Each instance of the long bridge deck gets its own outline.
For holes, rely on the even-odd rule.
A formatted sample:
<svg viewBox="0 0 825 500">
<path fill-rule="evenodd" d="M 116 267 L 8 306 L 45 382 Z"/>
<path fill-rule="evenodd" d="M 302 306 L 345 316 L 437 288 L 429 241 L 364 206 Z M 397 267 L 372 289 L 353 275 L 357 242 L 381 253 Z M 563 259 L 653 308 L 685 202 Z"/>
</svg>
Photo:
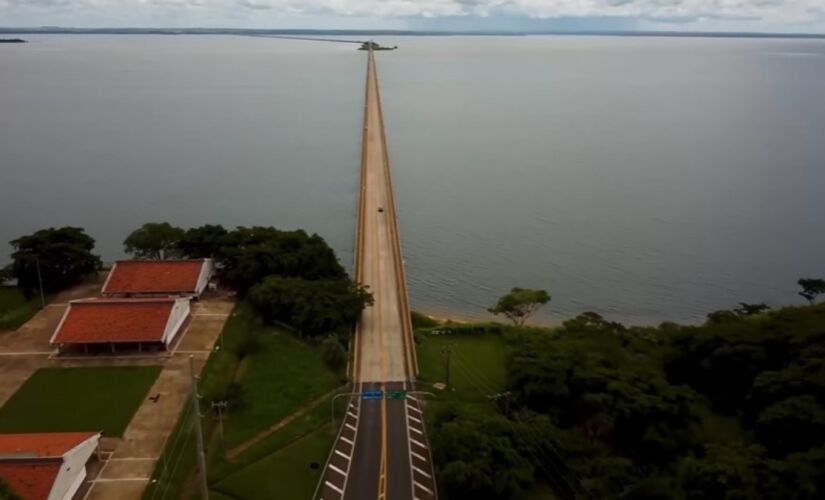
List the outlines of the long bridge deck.
<svg viewBox="0 0 825 500">
<path fill-rule="evenodd" d="M 369 287 L 376 302 L 364 311 L 354 337 L 351 371 L 354 392 L 364 394 L 372 390 L 371 397 L 355 396 L 349 401 L 345 418 L 320 483 L 317 498 L 324 500 L 429 500 L 437 498 L 434 476 L 421 405 L 413 391 L 417 369 L 392 187 L 388 154 L 374 53 L 370 49 L 367 63 L 360 191 L 357 220 L 355 277 L 358 282 Z"/>
</svg>

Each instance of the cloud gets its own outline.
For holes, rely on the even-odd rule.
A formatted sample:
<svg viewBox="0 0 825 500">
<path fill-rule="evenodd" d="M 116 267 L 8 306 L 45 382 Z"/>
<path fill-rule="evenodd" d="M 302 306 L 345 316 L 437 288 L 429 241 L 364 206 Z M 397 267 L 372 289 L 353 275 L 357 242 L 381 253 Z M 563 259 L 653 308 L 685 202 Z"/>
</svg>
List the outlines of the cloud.
<svg viewBox="0 0 825 500">
<path fill-rule="evenodd" d="M 42 19 L 45 24 L 53 12 L 70 10 L 80 18 L 84 12 L 106 12 L 111 17 L 123 12 L 125 18 L 140 18 L 163 19 L 165 11 L 173 12 L 176 19 L 185 19 L 185 11 L 198 12 L 198 18 L 214 19 L 217 25 L 221 19 L 252 19 L 256 16 L 265 16 L 268 21 L 287 16 L 309 19 L 315 16 L 326 19 L 337 18 L 356 18 L 377 20 L 456 18 L 502 18 L 547 19 L 570 18 L 630 18 L 668 22 L 700 20 L 765 23 L 777 25 L 814 23 L 825 24 L 825 0 L 0 0 L 4 18 L 13 18 Z"/>
</svg>

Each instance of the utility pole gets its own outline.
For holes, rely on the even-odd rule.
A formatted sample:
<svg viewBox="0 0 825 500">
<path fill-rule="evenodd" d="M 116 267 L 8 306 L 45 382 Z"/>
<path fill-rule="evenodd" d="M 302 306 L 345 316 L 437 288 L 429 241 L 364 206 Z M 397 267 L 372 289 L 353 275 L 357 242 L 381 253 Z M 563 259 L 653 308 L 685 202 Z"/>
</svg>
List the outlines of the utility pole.
<svg viewBox="0 0 825 500">
<path fill-rule="evenodd" d="M 228 402 L 224 400 L 224 401 L 211 402 L 212 409 L 217 412 L 217 419 L 219 423 L 219 429 L 220 435 L 221 445 L 222 451 L 225 447 L 224 437 L 223 416 L 224 416 L 223 412 L 228 408 Z"/>
<path fill-rule="evenodd" d="M 198 389 L 198 377 L 195 373 L 193 356 L 190 355 L 189 360 L 192 385 L 192 393 L 191 397 L 193 406 L 194 430 L 196 434 L 197 452 L 197 459 L 199 464 L 201 480 L 200 484 L 202 500 L 208 500 L 209 496 L 204 448 L 203 436 L 201 426 L 201 419 Z"/>
<path fill-rule="evenodd" d="M 501 409 L 499 401 L 504 401 L 504 415 L 508 417 L 510 416 L 510 401 L 512 394 L 510 391 L 499 393 L 496 394 L 488 395 L 487 398 L 494 402 Z"/>
<path fill-rule="evenodd" d="M 450 369 L 452 348 L 452 344 L 446 344 L 441 347 L 442 356 L 443 354 L 445 361 L 445 378 L 446 388 L 450 389 Z"/>
</svg>

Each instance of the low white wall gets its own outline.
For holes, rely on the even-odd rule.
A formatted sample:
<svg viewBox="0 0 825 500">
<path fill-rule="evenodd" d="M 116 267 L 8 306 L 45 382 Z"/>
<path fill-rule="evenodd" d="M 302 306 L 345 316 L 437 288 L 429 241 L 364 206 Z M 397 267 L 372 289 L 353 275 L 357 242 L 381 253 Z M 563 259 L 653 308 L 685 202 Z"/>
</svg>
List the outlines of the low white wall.
<svg viewBox="0 0 825 500">
<path fill-rule="evenodd" d="M 167 347 L 171 344 L 180 332 L 190 313 L 190 302 L 188 298 L 177 298 L 173 306 L 165 328 L 162 340 Z"/>
<path fill-rule="evenodd" d="M 71 500 L 77 492 L 86 477 L 86 464 L 98 446 L 100 435 L 98 434 L 82 443 L 64 455 L 64 461 L 48 496 L 48 500 Z"/>
<path fill-rule="evenodd" d="M 206 288 L 210 280 L 215 274 L 215 267 L 213 259 L 205 259 L 200 273 L 196 287 L 196 296 L 200 296 Z"/>
</svg>

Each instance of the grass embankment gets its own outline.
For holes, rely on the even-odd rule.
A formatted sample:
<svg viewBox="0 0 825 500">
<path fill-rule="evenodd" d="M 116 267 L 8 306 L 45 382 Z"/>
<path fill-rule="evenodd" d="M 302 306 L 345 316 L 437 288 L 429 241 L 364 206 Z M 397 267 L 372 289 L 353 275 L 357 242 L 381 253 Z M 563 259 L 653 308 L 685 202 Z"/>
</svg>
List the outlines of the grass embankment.
<svg viewBox="0 0 825 500">
<path fill-rule="evenodd" d="M 39 296 L 27 301 L 18 288 L 14 287 L 0 286 L 0 330 L 14 330 L 18 328 L 28 321 L 36 312 L 40 310 L 41 304 Z M 51 296 L 45 297 L 47 303 L 51 300 Z"/>
<path fill-rule="evenodd" d="M 311 491 L 315 486 L 318 472 L 311 469 L 306 461 L 323 463 L 334 438 L 335 426 L 329 426 L 329 404 L 322 404 L 269 435 L 230 462 L 223 457 L 226 451 L 265 431 L 306 404 L 335 389 L 343 381 L 343 374 L 334 374 L 323 365 L 319 344 L 274 327 L 263 325 L 247 305 L 239 303 L 223 330 L 223 348 L 212 353 L 201 375 L 202 413 L 207 416 L 202 420 L 207 448 L 210 487 L 217 498 L 229 496 L 236 498 L 301 498 L 288 495 L 292 492 Z M 192 478 L 196 468 L 190 410 L 184 410 L 153 475 L 156 480 L 145 492 L 144 499 L 188 498 L 194 493 Z M 222 399 L 233 382 L 239 384 L 242 403 L 225 414 L 223 443 L 211 407 L 211 400 Z M 266 466 L 274 461 L 287 458 L 291 465 L 274 469 Z M 301 439 L 313 446 L 292 446 Z M 326 442 L 326 449 L 320 454 L 321 442 Z"/>
<path fill-rule="evenodd" d="M 105 436 L 121 436 L 160 372 L 161 366 L 145 367 L 46 368 L 38 370 L 12 396 L 0 410 L 0 432 L 53 432 L 76 431 L 102 431 Z"/>
<path fill-rule="evenodd" d="M 486 396 L 503 390 L 505 377 L 506 345 L 502 327 L 498 325 L 463 325 L 449 325 L 417 330 L 417 352 L 420 372 L 419 377 L 422 386 L 428 386 L 427 390 L 434 390 L 430 387 L 436 382 L 446 382 L 446 350 L 450 350 L 450 387 L 443 391 L 432 391 L 438 393 L 438 401 L 459 401 L 476 404 L 488 404 Z"/>
</svg>

